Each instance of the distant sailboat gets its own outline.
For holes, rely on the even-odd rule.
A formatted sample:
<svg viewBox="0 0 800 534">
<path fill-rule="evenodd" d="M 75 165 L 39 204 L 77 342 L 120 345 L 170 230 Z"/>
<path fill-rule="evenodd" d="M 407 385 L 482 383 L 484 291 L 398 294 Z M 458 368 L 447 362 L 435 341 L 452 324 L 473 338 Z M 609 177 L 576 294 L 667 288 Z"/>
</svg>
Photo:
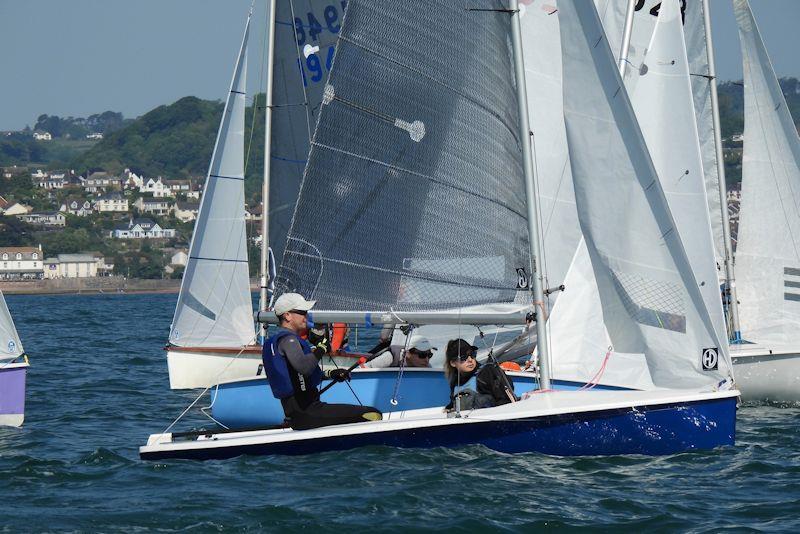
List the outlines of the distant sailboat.
<svg viewBox="0 0 800 534">
<path fill-rule="evenodd" d="M 744 344 L 734 348 L 732 354 L 737 371 L 737 378 L 745 398 L 766 399 L 777 401 L 800 401 L 800 219 L 798 213 L 800 202 L 800 139 L 747 0 L 734 0 L 734 8 L 739 29 L 744 69 L 745 124 L 742 163 L 742 193 L 736 255 L 736 270 L 740 303 L 739 311 L 743 337 L 754 344 Z"/>
<path fill-rule="evenodd" d="M 317 300 L 320 310 L 308 313 L 317 322 L 496 324 L 523 324 L 542 290 L 538 270 L 539 247 L 517 1 L 491 3 L 488 10 L 470 11 L 447 0 L 385 3 L 351 0 L 299 197 L 277 291 L 297 290 Z M 140 451 L 141 458 L 224 458 L 242 454 L 299 454 L 372 445 L 431 447 L 479 443 L 504 452 L 536 451 L 561 455 L 646 453 L 662 454 L 734 443 L 737 391 L 731 390 L 730 367 L 690 265 L 593 4 L 587 0 L 559 4 L 564 70 L 564 105 L 579 218 L 600 292 L 603 316 L 614 344 L 629 352 L 644 354 L 655 387 L 645 391 L 550 391 L 546 352 L 542 358 L 542 390 L 521 401 L 491 408 L 445 413 L 441 407 L 388 413 L 383 421 L 334 426 L 302 431 L 284 429 L 152 435 Z M 532 266 L 533 292 L 520 285 L 517 269 Z M 393 237 L 377 248 L 371 239 L 376 233 Z M 536 322 L 537 333 L 545 352 L 544 322 Z M 263 311 L 259 320 L 274 321 L 274 313 Z M 408 21 L 398 31 L 397 20 Z"/>
<path fill-rule="evenodd" d="M 221 123 L 194 232 L 189 258 L 170 334 L 167 355 L 171 389 L 202 388 L 230 380 L 257 376 L 261 362 L 261 350 L 252 321 L 244 212 L 244 167 L 246 50 L 250 23 L 249 19 L 238 58 L 233 81 Z M 275 261 L 280 263 L 310 144 L 310 140 L 323 97 L 324 80 L 332 62 L 336 39 L 343 18 L 344 3 L 331 0 L 295 0 L 291 2 L 272 0 L 274 34 L 267 64 L 272 74 L 267 117 L 269 139 L 265 140 L 265 182 L 269 187 L 263 214 L 268 224 L 268 239 L 264 241 L 274 254 Z M 262 280 L 269 279 L 267 256 L 262 258 Z"/>
<path fill-rule="evenodd" d="M 0 292 L 0 426 L 21 426 L 24 420 L 26 377 L 29 364 L 3 295 Z"/>
</svg>

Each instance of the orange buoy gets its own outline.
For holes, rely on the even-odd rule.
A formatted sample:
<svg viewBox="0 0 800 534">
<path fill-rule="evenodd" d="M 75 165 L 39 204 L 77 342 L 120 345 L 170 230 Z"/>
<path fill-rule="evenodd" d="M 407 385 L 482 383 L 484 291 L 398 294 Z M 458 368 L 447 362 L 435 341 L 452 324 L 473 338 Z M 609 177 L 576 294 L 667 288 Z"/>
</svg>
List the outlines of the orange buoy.
<svg viewBox="0 0 800 534">
<path fill-rule="evenodd" d="M 510 371 L 521 371 L 521 369 L 520 365 L 515 362 L 510 361 L 508 362 L 504 362 L 500 364 L 500 367 L 505 370 Z"/>
</svg>

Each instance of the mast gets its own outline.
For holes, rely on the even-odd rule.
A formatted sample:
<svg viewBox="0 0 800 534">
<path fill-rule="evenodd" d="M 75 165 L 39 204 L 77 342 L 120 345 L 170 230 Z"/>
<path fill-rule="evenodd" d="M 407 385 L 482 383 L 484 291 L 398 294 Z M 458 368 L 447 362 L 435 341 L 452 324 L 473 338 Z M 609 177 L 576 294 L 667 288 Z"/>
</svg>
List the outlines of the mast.
<svg viewBox="0 0 800 534">
<path fill-rule="evenodd" d="M 271 145 L 271 136 L 273 92 L 274 48 L 276 16 L 276 0 L 269 0 L 267 47 L 268 45 L 265 97 L 265 119 L 264 170 L 262 192 L 262 243 L 260 261 L 260 289 L 259 310 L 265 310 L 269 304 L 267 294 L 269 271 L 268 273 L 269 249 L 269 201 L 270 179 Z"/>
<path fill-rule="evenodd" d="M 708 0 L 703 0 L 704 21 L 707 44 L 708 65 L 713 123 L 716 153 L 716 162 L 718 174 L 718 182 L 724 246 L 725 246 L 725 284 L 728 301 L 728 311 L 731 322 L 730 342 L 736 343 L 741 341 L 741 333 L 739 319 L 737 294 L 733 266 L 733 258 L 729 219 L 727 204 L 727 193 L 720 125 L 717 88 L 709 6 Z"/>
<path fill-rule="evenodd" d="M 537 341 L 540 369 L 540 389 L 546 390 L 550 388 L 550 373 L 549 350 L 544 313 L 543 280 L 539 265 L 539 260 L 542 256 L 537 215 L 535 205 L 535 180 L 531 146 L 531 137 L 527 101 L 527 94 L 522 51 L 521 30 L 518 0 L 509 0 L 512 13 L 512 38 L 519 116 L 519 137 L 523 151 L 528 227 L 530 247 L 531 267 L 531 279 L 534 302 L 541 303 L 542 307 L 536 321 Z"/>
<path fill-rule="evenodd" d="M 624 29 L 618 64 L 621 75 L 624 81 L 628 60 L 628 56 L 632 31 L 633 20 L 635 11 L 636 0 L 628 0 Z"/>
</svg>

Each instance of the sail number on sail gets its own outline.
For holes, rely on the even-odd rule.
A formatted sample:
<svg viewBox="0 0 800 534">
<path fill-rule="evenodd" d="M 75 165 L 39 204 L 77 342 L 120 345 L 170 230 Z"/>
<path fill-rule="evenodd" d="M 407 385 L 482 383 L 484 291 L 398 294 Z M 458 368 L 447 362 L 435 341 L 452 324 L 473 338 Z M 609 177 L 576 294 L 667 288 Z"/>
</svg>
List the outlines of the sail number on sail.
<svg viewBox="0 0 800 534">
<path fill-rule="evenodd" d="M 341 28 L 341 18 L 339 8 L 333 4 L 324 6 L 322 19 L 325 24 L 324 28 L 317 16 L 312 12 L 307 13 L 305 19 L 298 17 L 294 17 L 295 32 L 297 43 L 305 58 L 298 58 L 303 76 L 304 86 L 308 86 L 309 81 L 315 83 L 323 80 L 324 71 L 329 71 L 331 67 L 335 50 L 335 44 L 331 43 L 322 53 L 325 57 L 324 66 L 319 54 L 321 53 L 319 44 L 326 44 L 320 42 L 319 35 L 326 30 L 332 34 L 338 34 Z M 346 7 L 346 0 L 340 2 L 342 16 Z M 317 46 L 310 45 L 313 41 Z"/>
<path fill-rule="evenodd" d="M 662 2 L 658 0 L 654 5 L 650 7 L 649 12 L 653 17 L 658 17 L 660 10 Z M 681 0 L 681 11 L 682 21 L 685 25 L 685 15 L 687 4 L 687 0 Z M 635 7 L 635 11 L 641 11 L 645 6 L 647 0 L 637 0 Z"/>
</svg>

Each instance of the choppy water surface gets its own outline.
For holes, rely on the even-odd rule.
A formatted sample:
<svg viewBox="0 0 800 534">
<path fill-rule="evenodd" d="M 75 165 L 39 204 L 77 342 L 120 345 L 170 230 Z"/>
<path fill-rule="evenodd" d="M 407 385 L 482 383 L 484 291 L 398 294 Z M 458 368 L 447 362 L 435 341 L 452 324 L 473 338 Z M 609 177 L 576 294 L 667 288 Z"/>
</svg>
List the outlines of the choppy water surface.
<svg viewBox="0 0 800 534">
<path fill-rule="evenodd" d="M 311 528 L 322 531 L 419 529 L 502 530 L 596 527 L 610 531 L 627 530 L 703 531 L 736 529 L 800 532 L 800 407 L 744 406 L 739 413 L 736 447 L 664 457 L 556 458 L 534 454 L 506 455 L 478 446 L 458 449 L 405 450 L 382 447 L 302 457 L 245 457 L 227 461 L 148 463 L 139 461 L 137 450 L 149 434 L 164 429 L 194 397 L 191 393 L 169 391 L 163 347 L 175 302 L 175 295 L 102 295 L 94 296 L 10 296 L 6 298 L 31 361 L 25 426 L 21 429 L 0 428 L 0 531 L 184 531 L 290 529 Z"/>
</svg>

